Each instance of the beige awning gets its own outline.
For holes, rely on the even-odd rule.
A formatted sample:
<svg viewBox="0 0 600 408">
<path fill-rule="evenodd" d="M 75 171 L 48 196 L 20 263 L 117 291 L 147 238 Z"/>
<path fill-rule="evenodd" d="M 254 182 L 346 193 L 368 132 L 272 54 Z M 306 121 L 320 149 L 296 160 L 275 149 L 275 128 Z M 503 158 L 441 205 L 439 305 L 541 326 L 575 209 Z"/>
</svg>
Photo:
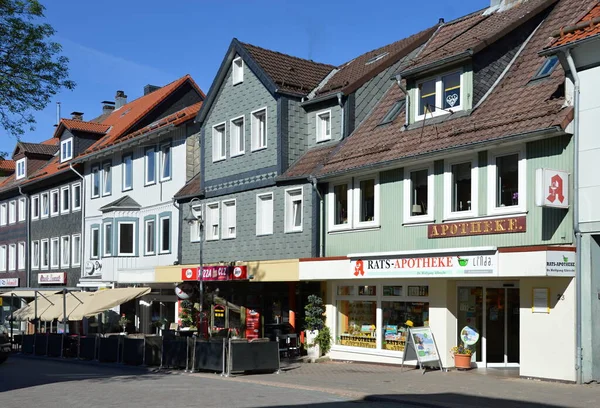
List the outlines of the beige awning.
<svg viewBox="0 0 600 408">
<path fill-rule="evenodd" d="M 54 303 L 38 316 L 43 321 L 51 321 L 55 319 L 62 321 L 65 309 L 65 305 L 64 303 L 66 300 L 66 312 L 67 320 L 82 320 L 80 319 L 74 319 L 70 316 L 78 316 L 86 306 L 87 302 L 95 294 L 92 292 L 70 292 L 63 296 L 63 294 L 55 294 L 48 298 Z"/>
<path fill-rule="evenodd" d="M 36 297 L 36 292 L 38 297 L 47 296 L 54 294 L 59 292 L 59 290 L 41 290 L 37 291 L 29 290 L 24 290 L 20 291 L 13 291 L 2 293 L 1 292 L 0 297 L 9 297 L 14 296 L 23 298 L 23 297 L 27 298 L 29 297 L 33 298 Z"/>
<path fill-rule="evenodd" d="M 81 318 L 76 312 L 72 316 L 72 320 L 81 320 L 82 317 L 87 317 L 94 316 L 104 311 L 127 302 L 131 300 L 147 294 L 152 290 L 149 288 L 117 288 L 115 289 L 99 290 L 86 302 L 86 306 L 82 311 Z"/>
<path fill-rule="evenodd" d="M 15 320 L 30 320 L 35 318 L 36 314 L 39 317 L 47 310 L 57 301 L 51 298 L 57 295 L 50 295 L 45 297 L 39 296 L 37 298 L 37 306 L 35 300 L 30 302 L 30 303 L 14 312 L 13 316 Z"/>
</svg>

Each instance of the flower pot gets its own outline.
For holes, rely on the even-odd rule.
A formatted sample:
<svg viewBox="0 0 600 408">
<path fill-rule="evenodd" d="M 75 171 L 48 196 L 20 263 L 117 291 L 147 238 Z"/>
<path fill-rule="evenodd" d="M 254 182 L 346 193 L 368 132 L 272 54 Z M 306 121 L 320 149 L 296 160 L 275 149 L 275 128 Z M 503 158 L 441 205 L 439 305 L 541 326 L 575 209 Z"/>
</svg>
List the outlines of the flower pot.
<svg viewBox="0 0 600 408">
<path fill-rule="evenodd" d="M 306 330 L 306 335 L 307 355 L 309 359 L 313 362 L 320 357 L 320 349 L 319 345 L 315 343 L 315 340 L 318 335 L 319 331 L 317 330 Z"/>
<path fill-rule="evenodd" d="M 470 369 L 471 367 L 471 355 L 467 354 L 454 354 L 455 366 L 458 369 Z"/>
</svg>

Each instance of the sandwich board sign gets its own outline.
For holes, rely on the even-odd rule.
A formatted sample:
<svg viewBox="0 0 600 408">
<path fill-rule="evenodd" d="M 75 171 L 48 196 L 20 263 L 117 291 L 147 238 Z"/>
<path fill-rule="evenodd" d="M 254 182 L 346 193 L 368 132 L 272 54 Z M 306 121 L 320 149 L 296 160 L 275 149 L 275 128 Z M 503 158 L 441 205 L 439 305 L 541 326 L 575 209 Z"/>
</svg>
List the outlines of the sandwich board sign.
<svg viewBox="0 0 600 408">
<path fill-rule="evenodd" d="M 429 363 L 436 362 L 440 369 L 444 371 L 434 336 L 430 327 L 417 327 L 413 328 L 408 328 L 407 338 L 404 349 L 401 371 L 403 369 L 409 350 L 412 344 L 412 351 L 414 351 L 418 363 L 424 374 L 426 368 L 424 364 Z"/>
</svg>

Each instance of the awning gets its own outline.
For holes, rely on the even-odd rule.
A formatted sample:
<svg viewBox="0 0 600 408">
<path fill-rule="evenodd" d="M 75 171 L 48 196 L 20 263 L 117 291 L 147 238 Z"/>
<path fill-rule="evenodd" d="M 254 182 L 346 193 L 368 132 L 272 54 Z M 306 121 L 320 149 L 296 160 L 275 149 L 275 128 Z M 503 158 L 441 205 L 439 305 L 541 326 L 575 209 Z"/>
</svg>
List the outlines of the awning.
<svg viewBox="0 0 600 408">
<path fill-rule="evenodd" d="M 41 290 L 37 291 L 31 290 L 23 290 L 21 291 L 13 291 L 2 293 L 1 292 L 0 297 L 9 297 L 13 296 L 24 298 L 30 297 L 32 298 L 36 297 L 36 292 L 38 297 L 42 298 L 42 296 L 48 296 L 59 292 L 63 290 Z"/>
<path fill-rule="evenodd" d="M 151 288 L 118 288 L 112 289 L 100 290 L 96 292 L 70 292 L 66 294 L 66 314 L 67 320 L 74 321 L 82 320 L 85 317 L 94 316 L 104 311 L 146 294 L 150 292 Z M 51 321 L 55 319 L 62 320 L 64 312 L 64 300 L 65 295 L 58 293 L 45 297 L 38 297 L 37 306 L 37 318 L 43 321 Z M 30 320 L 36 318 L 35 302 L 30 302 L 28 305 L 14 312 L 14 316 L 15 320 Z"/>
</svg>

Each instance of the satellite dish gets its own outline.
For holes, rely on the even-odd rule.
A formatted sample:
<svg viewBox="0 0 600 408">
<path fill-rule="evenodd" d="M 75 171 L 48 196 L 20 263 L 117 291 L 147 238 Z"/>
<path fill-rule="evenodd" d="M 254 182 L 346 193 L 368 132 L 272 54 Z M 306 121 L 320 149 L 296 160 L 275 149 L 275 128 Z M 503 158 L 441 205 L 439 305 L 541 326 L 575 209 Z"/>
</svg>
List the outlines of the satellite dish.
<svg viewBox="0 0 600 408">
<path fill-rule="evenodd" d="M 193 217 L 197 219 L 202 219 L 202 204 L 199 203 L 199 204 L 191 206 L 191 212 Z"/>
<path fill-rule="evenodd" d="M 84 270 L 87 275 L 92 275 L 95 269 L 95 266 L 93 262 L 89 261 L 88 260 L 85 264 L 85 266 Z"/>
</svg>

